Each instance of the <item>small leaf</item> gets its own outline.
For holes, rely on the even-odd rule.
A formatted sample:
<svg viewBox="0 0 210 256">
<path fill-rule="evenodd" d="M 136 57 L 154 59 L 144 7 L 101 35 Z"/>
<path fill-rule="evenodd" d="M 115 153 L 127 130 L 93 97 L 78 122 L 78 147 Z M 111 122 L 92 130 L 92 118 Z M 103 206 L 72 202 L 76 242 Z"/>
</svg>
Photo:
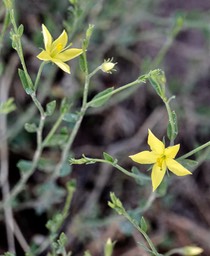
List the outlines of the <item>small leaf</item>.
<svg viewBox="0 0 210 256">
<path fill-rule="evenodd" d="M 63 116 L 63 120 L 67 122 L 75 124 L 76 123 L 78 119 L 78 115 L 73 113 L 67 113 Z"/>
<path fill-rule="evenodd" d="M 135 181 L 136 179 L 137 184 L 141 185 L 142 186 L 146 184 L 151 181 L 151 178 L 147 175 L 138 171 L 140 170 L 135 166 L 133 166 L 131 170 L 131 172 L 135 174 L 136 176 Z"/>
<path fill-rule="evenodd" d="M 50 102 L 46 105 L 46 115 L 49 116 L 50 116 L 54 113 L 56 105 L 56 101 L 54 100 Z"/>
<path fill-rule="evenodd" d="M 79 62 L 81 71 L 84 72 L 85 72 L 86 69 L 84 56 L 82 55 L 80 55 L 79 58 Z"/>
<path fill-rule="evenodd" d="M 8 114 L 16 109 L 16 106 L 14 102 L 14 98 L 9 98 L 6 102 L 0 103 L 0 113 L 7 114 Z"/>
<path fill-rule="evenodd" d="M 148 226 L 147 228 L 147 224 L 143 216 L 142 217 L 140 223 L 140 225 L 141 229 L 145 232 L 147 232 Z"/>
<path fill-rule="evenodd" d="M 99 93 L 95 96 L 93 98 L 89 103 L 90 106 L 93 107 L 99 107 L 103 105 L 109 100 L 112 95 L 112 91 L 115 89 L 112 87 L 110 88 L 109 88 Z"/>
<path fill-rule="evenodd" d="M 34 92 L 33 91 L 29 84 L 28 83 L 27 79 L 25 75 L 25 72 L 23 70 L 19 69 L 18 68 L 18 73 L 22 84 L 25 91 L 28 95 L 30 95 Z"/>
<path fill-rule="evenodd" d="M 190 171 L 195 169 L 195 168 L 198 164 L 198 162 L 194 160 L 188 159 L 180 159 L 182 160 L 176 159 L 176 161 L 177 161 Z"/>
<path fill-rule="evenodd" d="M 60 246 L 64 247 L 67 243 L 67 237 L 64 232 L 62 232 L 59 238 L 58 242 Z"/>
<path fill-rule="evenodd" d="M 22 160 L 20 160 L 17 164 L 18 169 L 19 169 L 22 174 L 30 170 L 32 166 L 32 161 Z"/>
<path fill-rule="evenodd" d="M 63 98 L 61 103 L 60 110 L 61 113 L 64 114 L 68 112 L 71 106 L 71 104 L 67 98 Z"/>
<path fill-rule="evenodd" d="M 175 111 L 172 111 L 172 120 L 169 120 L 169 123 L 167 129 L 167 135 L 169 139 L 170 140 L 174 140 L 178 134 L 178 131 L 177 118 Z M 174 131 L 172 131 L 172 124 L 174 128 Z"/>
<path fill-rule="evenodd" d="M 18 35 L 21 37 L 23 35 L 24 27 L 22 24 L 18 27 Z"/>
<path fill-rule="evenodd" d="M 54 134 L 52 138 L 46 143 L 46 146 L 51 147 L 55 146 L 59 146 L 63 145 L 66 141 L 68 137 L 68 135 L 62 134 Z"/>
<path fill-rule="evenodd" d="M 29 123 L 25 123 L 24 127 L 27 132 L 32 133 L 33 133 L 37 131 L 37 127 L 35 123 L 30 123 L 32 124 Z"/>
<path fill-rule="evenodd" d="M 105 152 L 103 152 L 103 155 L 104 159 L 108 161 L 109 162 L 113 163 L 114 162 L 114 158 L 112 156 Z"/>
</svg>

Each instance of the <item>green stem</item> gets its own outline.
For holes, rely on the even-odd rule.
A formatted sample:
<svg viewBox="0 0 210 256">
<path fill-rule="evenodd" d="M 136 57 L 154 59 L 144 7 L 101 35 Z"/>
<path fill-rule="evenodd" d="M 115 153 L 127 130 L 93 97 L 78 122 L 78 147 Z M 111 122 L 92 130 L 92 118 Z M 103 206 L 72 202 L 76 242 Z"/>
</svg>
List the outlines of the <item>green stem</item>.
<svg viewBox="0 0 210 256">
<path fill-rule="evenodd" d="M 146 81 L 142 79 L 143 80 L 138 79 L 134 81 L 118 88 L 113 91 L 94 100 L 91 100 L 91 101 L 87 103 L 88 107 L 93 104 L 93 103 L 98 102 L 108 97 L 109 96 L 111 97 L 113 95 L 120 92 L 121 91 L 122 91 L 129 88 L 142 82 L 143 83 Z"/>
<path fill-rule="evenodd" d="M 44 148 L 55 133 L 61 123 L 63 119 L 64 114 L 61 114 L 54 125 L 53 126 L 52 128 L 44 140 L 42 144 L 43 146 Z"/>
<path fill-rule="evenodd" d="M 193 155 L 203 149 L 209 146 L 210 146 L 210 141 L 200 146 L 184 155 L 176 159 L 179 160 L 184 159 L 189 157 L 189 156 Z"/>
<path fill-rule="evenodd" d="M 40 66 L 38 71 L 34 85 L 34 91 L 36 92 L 40 78 L 41 74 L 43 70 L 43 68 L 47 62 L 43 61 Z"/>
<path fill-rule="evenodd" d="M 125 210 L 123 214 L 124 216 L 124 217 L 128 219 L 128 221 L 132 223 L 135 227 L 143 236 L 147 242 L 150 247 L 152 251 L 155 256 L 160 256 L 160 255 L 157 251 L 154 245 L 153 244 L 153 243 L 149 237 L 139 226 L 130 216 Z"/>
<path fill-rule="evenodd" d="M 170 106 L 169 103 L 172 98 L 175 98 L 173 97 L 168 100 L 164 99 L 163 100 L 164 104 L 165 104 L 168 115 L 169 121 L 171 128 L 171 133 L 172 135 L 170 141 L 170 145 L 173 146 L 174 144 L 174 139 L 176 136 L 176 130 L 175 123 L 174 123 L 172 111 Z"/>
</svg>

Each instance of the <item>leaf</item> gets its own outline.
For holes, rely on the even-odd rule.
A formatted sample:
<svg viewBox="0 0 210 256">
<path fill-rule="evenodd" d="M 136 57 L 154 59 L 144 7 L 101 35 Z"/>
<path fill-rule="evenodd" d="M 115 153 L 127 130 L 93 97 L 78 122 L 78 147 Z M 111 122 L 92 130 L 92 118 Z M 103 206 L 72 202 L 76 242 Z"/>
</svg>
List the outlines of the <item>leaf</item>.
<svg viewBox="0 0 210 256">
<path fill-rule="evenodd" d="M 167 129 L 167 135 L 170 141 L 171 140 L 175 140 L 175 139 L 178 134 L 178 130 L 177 117 L 175 111 L 172 111 L 172 120 L 169 120 L 169 123 Z M 172 124 L 174 128 L 174 131 L 172 131 Z"/>
<path fill-rule="evenodd" d="M 83 55 L 80 55 L 79 58 L 79 62 L 81 71 L 84 72 L 85 72 L 86 69 L 85 64 L 85 60 Z"/>
<path fill-rule="evenodd" d="M 194 160 L 188 159 L 180 159 L 182 160 L 176 159 L 176 161 L 177 161 L 181 164 L 186 168 L 191 171 L 195 169 L 195 168 L 198 164 L 198 162 Z"/>
<path fill-rule="evenodd" d="M 54 100 L 50 102 L 46 105 L 46 115 L 49 116 L 50 116 L 54 113 L 56 105 L 56 100 Z"/>
<path fill-rule="evenodd" d="M 112 91 L 114 90 L 114 87 L 110 87 L 112 88 L 109 88 L 99 93 L 95 96 L 93 98 L 89 103 L 89 106 L 94 107 L 99 107 L 103 105 L 109 100 L 112 95 Z"/>
<path fill-rule="evenodd" d="M 18 35 L 21 37 L 23 35 L 24 27 L 22 24 L 18 27 Z"/>
<path fill-rule="evenodd" d="M 109 162 L 113 163 L 114 162 L 114 158 L 112 156 L 105 152 L 103 152 L 103 155 L 104 159 L 108 161 Z"/>
<path fill-rule="evenodd" d="M 60 110 L 61 113 L 64 114 L 68 112 L 70 107 L 71 107 L 71 104 L 67 98 L 63 98 L 61 103 Z"/>
<path fill-rule="evenodd" d="M 54 134 L 52 138 L 46 143 L 46 146 L 51 147 L 55 146 L 59 146 L 63 145 L 66 141 L 68 137 L 68 135 L 64 134 Z"/>
<path fill-rule="evenodd" d="M 146 222 L 143 216 L 142 217 L 140 223 L 140 225 L 141 229 L 145 232 L 147 232 L 148 227 Z"/>
<path fill-rule="evenodd" d="M 0 113 L 7 114 L 8 114 L 16 109 L 16 106 L 14 102 L 14 98 L 9 98 L 7 101 L 0 104 Z"/>
<path fill-rule="evenodd" d="M 27 132 L 32 133 L 33 133 L 37 131 L 37 127 L 35 123 L 30 123 L 32 124 L 29 123 L 25 123 L 24 127 Z"/>
<path fill-rule="evenodd" d="M 63 116 L 63 120 L 70 123 L 74 123 L 73 124 L 77 122 L 78 118 L 78 115 L 73 113 L 67 113 Z"/>
<path fill-rule="evenodd" d="M 136 179 L 135 179 L 137 183 L 138 184 L 142 186 L 151 181 L 151 178 L 147 175 L 138 171 L 140 170 L 136 167 L 134 165 L 131 170 L 131 172 L 135 174 L 136 175 Z"/>
<path fill-rule="evenodd" d="M 18 169 L 19 169 L 22 174 L 30 170 L 32 166 L 32 161 L 22 160 L 20 160 L 17 164 Z"/>
<path fill-rule="evenodd" d="M 28 83 L 26 76 L 24 71 L 20 69 L 18 69 L 18 73 L 22 84 L 25 91 L 28 95 L 30 95 L 34 92 L 33 91 L 29 84 Z"/>
</svg>

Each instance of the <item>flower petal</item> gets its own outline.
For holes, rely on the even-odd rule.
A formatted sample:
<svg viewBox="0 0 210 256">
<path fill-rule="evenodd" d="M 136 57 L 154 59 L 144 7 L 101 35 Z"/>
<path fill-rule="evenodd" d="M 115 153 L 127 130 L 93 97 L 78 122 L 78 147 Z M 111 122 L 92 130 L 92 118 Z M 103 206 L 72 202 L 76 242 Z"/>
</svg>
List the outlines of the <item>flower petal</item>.
<svg viewBox="0 0 210 256">
<path fill-rule="evenodd" d="M 65 62 L 74 58 L 80 55 L 80 53 L 81 55 L 83 51 L 82 49 L 72 48 L 67 50 L 66 50 L 58 54 L 57 54 L 56 58 L 57 58 Z"/>
<path fill-rule="evenodd" d="M 162 181 L 166 172 L 166 167 L 165 162 L 163 162 L 162 167 L 162 169 L 156 164 L 155 163 L 152 169 L 152 173 L 151 175 L 152 183 L 153 191 L 155 191 Z"/>
<path fill-rule="evenodd" d="M 70 74 L 70 67 L 62 61 L 57 59 L 52 59 L 51 61 L 54 63 L 60 68 L 64 71 Z"/>
<path fill-rule="evenodd" d="M 43 50 L 40 54 L 37 55 L 37 58 L 41 60 L 47 61 L 51 61 L 51 59 L 52 59 L 47 51 Z"/>
<path fill-rule="evenodd" d="M 184 176 L 189 174 L 193 174 L 189 171 L 179 163 L 173 159 L 169 159 L 171 158 L 167 159 L 166 160 L 166 165 L 168 169 L 176 175 L 179 176 Z"/>
<path fill-rule="evenodd" d="M 153 151 L 158 154 L 163 154 L 165 147 L 165 146 L 162 141 L 161 141 L 156 137 L 155 136 L 151 131 L 152 130 L 148 130 L 148 143 L 152 151 Z"/>
<path fill-rule="evenodd" d="M 151 164 L 155 163 L 157 159 L 157 155 L 153 152 L 149 151 L 145 151 L 138 153 L 134 155 L 129 156 L 133 161 L 141 164 Z"/>
<path fill-rule="evenodd" d="M 178 145 L 171 146 L 165 149 L 165 153 L 164 153 L 167 158 L 175 158 L 175 157 L 177 154 L 180 148 L 180 144 L 176 144 Z"/>
<path fill-rule="evenodd" d="M 65 30 L 64 29 L 62 33 L 52 44 L 51 53 L 55 56 L 62 51 L 65 47 L 67 43 L 68 39 L 68 38 L 67 34 Z"/>
<path fill-rule="evenodd" d="M 48 51 L 50 51 L 51 46 L 52 42 L 52 40 L 53 40 L 51 35 L 50 33 L 44 24 L 42 24 L 42 29 L 44 41 L 45 49 Z"/>
</svg>

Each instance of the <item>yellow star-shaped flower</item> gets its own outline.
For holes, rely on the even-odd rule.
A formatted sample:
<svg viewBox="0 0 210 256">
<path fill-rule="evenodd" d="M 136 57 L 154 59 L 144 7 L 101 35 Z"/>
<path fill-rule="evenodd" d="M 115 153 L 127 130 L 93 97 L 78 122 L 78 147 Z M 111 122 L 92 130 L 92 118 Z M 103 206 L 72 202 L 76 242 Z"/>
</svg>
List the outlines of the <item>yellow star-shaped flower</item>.
<svg viewBox="0 0 210 256">
<path fill-rule="evenodd" d="M 143 164 L 154 164 L 152 170 L 151 178 L 152 180 L 153 191 L 155 191 L 162 181 L 166 172 L 167 168 L 168 169 L 172 172 L 178 176 L 184 176 L 192 173 L 175 160 L 174 159 L 177 154 L 179 150 L 180 146 L 179 144 L 165 148 L 164 142 L 160 141 L 149 129 L 148 134 L 148 144 L 150 147 L 151 151 L 145 151 L 129 156 L 132 160 L 138 163 Z"/>
<path fill-rule="evenodd" d="M 67 49 L 71 46 L 70 45 L 66 47 L 68 40 L 68 36 L 65 30 L 62 33 L 57 39 L 53 41 L 53 39 L 50 33 L 44 24 L 42 24 L 42 29 L 44 42 L 45 50 L 44 50 L 36 57 L 41 60 L 46 61 L 50 61 L 54 63 L 65 72 L 70 73 L 70 67 L 64 62 L 66 62 L 82 54 L 83 50 L 75 48 Z"/>
</svg>

